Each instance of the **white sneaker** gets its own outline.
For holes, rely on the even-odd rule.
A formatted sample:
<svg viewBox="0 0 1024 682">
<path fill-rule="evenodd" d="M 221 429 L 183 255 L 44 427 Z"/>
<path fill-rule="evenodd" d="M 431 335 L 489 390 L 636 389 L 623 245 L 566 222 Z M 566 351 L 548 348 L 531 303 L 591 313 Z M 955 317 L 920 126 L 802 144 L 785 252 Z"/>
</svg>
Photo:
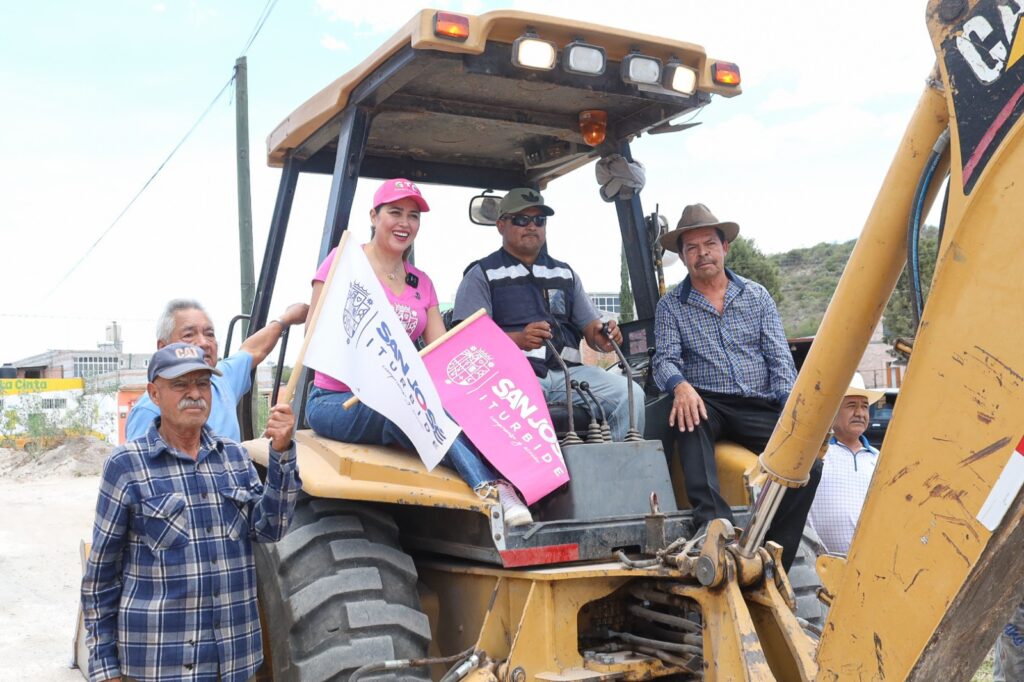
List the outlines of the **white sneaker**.
<svg viewBox="0 0 1024 682">
<path fill-rule="evenodd" d="M 504 521 L 508 527 L 517 527 L 533 523 L 532 515 L 511 484 L 504 480 L 496 481 L 495 486 L 498 492 L 498 498 L 503 509 Z"/>
</svg>

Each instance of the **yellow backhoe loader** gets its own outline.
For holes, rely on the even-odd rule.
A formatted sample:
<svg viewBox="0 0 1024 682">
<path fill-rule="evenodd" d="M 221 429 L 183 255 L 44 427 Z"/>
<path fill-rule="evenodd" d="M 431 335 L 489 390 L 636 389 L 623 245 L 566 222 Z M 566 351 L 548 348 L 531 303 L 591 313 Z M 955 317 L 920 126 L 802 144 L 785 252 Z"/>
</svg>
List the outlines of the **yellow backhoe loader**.
<svg viewBox="0 0 1024 682">
<path fill-rule="evenodd" d="M 570 486 L 563 504 L 538 512 L 539 523 L 506 530 L 499 508 L 479 498 L 449 469 L 427 472 L 412 453 L 329 441 L 303 429 L 296 436 L 305 494 L 290 534 L 276 546 L 258 548 L 259 587 L 264 623 L 267 680 L 428 679 L 520 682 L 531 680 L 968 680 L 1024 591 L 1019 565 L 1024 467 L 1024 290 L 1016 273 L 1024 250 L 1024 154 L 1020 150 L 1024 101 L 1024 4 L 1019 0 L 931 0 L 925 16 L 938 59 L 775 432 L 763 454 L 724 444 L 717 453 L 723 489 L 742 528 L 715 520 L 703 541 L 695 535 L 677 470 L 658 469 L 596 489 Z M 631 161 L 630 141 L 643 134 L 664 134 L 668 145 L 688 126 L 673 122 L 712 101 L 741 94 L 738 66 L 709 56 L 696 44 L 625 32 L 614 28 L 506 10 L 473 17 L 425 9 L 354 70 L 327 86 L 288 116 L 268 138 L 268 160 L 283 170 L 251 320 L 251 330 L 266 325 L 297 181 L 311 172 L 332 177 L 319 256 L 323 258 L 346 230 L 358 179 L 395 177 L 465 188 L 480 219 L 492 193 L 526 185 L 542 189 L 559 177 L 615 153 Z M 916 235 L 926 211 L 945 185 L 939 258 L 900 396 L 850 554 L 818 560 L 822 586 L 782 571 L 779 546 L 764 542 L 765 530 L 785 490 L 805 482 L 843 394 L 909 255 L 915 273 Z M 659 291 L 656 218 L 647 218 L 637 195 L 614 200 L 639 318 L 625 330 L 632 342 L 625 367 L 644 383 Z M 604 447 L 610 461 L 640 452 L 672 453 L 666 418 L 668 402 L 646 383 L 647 432 L 641 442 L 564 446 L 571 470 L 576 448 Z M 248 442 L 255 459 L 265 461 L 266 445 Z M 482 254 L 452 256 L 459 268 Z M 766 478 L 755 501 L 752 474 Z M 601 131 L 580 129 L 603 118 Z"/>
</svg>

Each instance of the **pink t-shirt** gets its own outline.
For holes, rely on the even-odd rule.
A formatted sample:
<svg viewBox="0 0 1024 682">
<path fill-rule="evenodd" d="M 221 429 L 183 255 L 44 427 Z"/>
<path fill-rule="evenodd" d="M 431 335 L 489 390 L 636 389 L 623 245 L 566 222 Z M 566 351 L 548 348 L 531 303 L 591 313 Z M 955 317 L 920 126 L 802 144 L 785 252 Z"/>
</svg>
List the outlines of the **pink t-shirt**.
<svg viewBox="0 0 1024 682">
<path fill-rule="evenodd" d="M 396 295 L 383 280 L 380 280 L 386 295 L 397 315 L 411 339 L 415 340 L 421 336 L 427 324 L 427 309 L 438 306 L 438 299 L 431 280 L 425 273 L 409 263 L 405 263 L 405 272 L 418 277 L 417 287 L 406 284 L 401 294 Z M 346 392 L 351 389 L 345 384 L 324 373 L 315 372 L 314 385 L 326 390 Z M 328 255 L 319 267 L 312 282 L 325 282 L 336 253 L 336 247 Z"/>
</svg>

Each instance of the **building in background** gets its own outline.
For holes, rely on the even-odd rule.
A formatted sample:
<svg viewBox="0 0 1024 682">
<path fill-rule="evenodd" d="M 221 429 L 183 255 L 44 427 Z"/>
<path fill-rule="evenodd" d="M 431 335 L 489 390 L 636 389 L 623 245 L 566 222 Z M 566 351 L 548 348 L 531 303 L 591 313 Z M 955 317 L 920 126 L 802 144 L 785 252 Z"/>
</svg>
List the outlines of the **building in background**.
<svg viewBox="0 0 1024 682">
<path fill-rule="evenodd" d="M 70 435 L 92 435 L 113 442 L 113 398 L 108 395 L 86 393 L 84 378 L 29 378 L 9 377 L 0 379 L 0 446 L 21 449 L 51 447 Z"/>
<path fill-rule="evenodd" d="M 871 337 L 859 364 L 857 370 L 864 378 L 866 388 L 897 388 L 901 386 L 903 374 L 906 370 L 906 360 L 894 354 L 892 345 L 884 341 L 883 336 L 884 317 L 876 327 Z"/>
<path fill-rule="evenodd" d="M 39 354 L 25 358 L 4 367 L 13 366 L 18 378 L 35 379 L 83 379 L 112 372 L 124 372 L 141 371 L 144 377 L 151 353 L 122 353 L 121 329 L 116 321 L 106 327 L 106 340 L 98 343 L 96 350 L 49 350 Z"/>
<path fill-rule="evenodd" d="M 601 312 L 613 314 L 617 320 L 621 309 L 620 300 L 620 296 L 619 292 L 611 293 L 598 292 L 589 294 L 591 300 L 595 307 Z"/>
<path fill-rule="evenodd" d="M 89 431 L 113 444 L 125 442 L 125 427 L 128 414 L 135 403 L 146 390 L 149 361 L 152 353 L 123 353 L 120 327 L 115 321 L 107 326 L 105 338 L 94 350 L 50 350 L 0 366 L 0 416 L 7 415 L 20 424 L 19 437 L 23 442 L 27 431 L 54 431 L 60 425 L 75 424 L 74 430 L 80 430 L 78 422 L 88 420 Z M 262 405 L 267 405 L 273 386 L 274 364 L 265 363 L 257 369 L 256 385 Z M 4 434 L 4 424 L 0 422 L 0 437 Z"/>
</svg>

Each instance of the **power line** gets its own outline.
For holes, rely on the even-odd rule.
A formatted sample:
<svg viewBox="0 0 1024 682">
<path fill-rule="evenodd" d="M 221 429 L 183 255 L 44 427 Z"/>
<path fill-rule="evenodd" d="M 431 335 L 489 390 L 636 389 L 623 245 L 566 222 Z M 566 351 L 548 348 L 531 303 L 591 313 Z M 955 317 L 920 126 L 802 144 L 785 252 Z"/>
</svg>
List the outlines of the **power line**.
<svg viewBox="0 0 1024 682">
<path fill-rule="evenodd" d="M 175 154 L 179 150 L 209 113 L 234 80 L 234 75 L 232 75 L 180 141 L 176 145 L 117 216 L 73 265 L 57 282 L 42 299 L 44 303 L 76 270 L 115 226 L 147 189 Z"/>
<path fill-rule="evenodd" d="M 41 302 L 47 301 L 78 268 L 122 218 L 147 189 L 177 152 L 184 144 L 236 79 L 233 71 L 231 76 L 200 116 L 127 204 L 116 217 L 89 247 L 67 272 L 62 276 L 43 298 Z M 268 0 L 257 21 L 242 51 L 240 56 L 244 56 L 260 33 L 275 5 L 278 0 Z"/>
<path fill-rule="evenodd" d="M 245 56 L 248 50 L 251 46 L 262 29 L 275 5 L 278 0 L 268 0 L 258 20 L 245 45 L 238 56 Z"/>
</svg>

